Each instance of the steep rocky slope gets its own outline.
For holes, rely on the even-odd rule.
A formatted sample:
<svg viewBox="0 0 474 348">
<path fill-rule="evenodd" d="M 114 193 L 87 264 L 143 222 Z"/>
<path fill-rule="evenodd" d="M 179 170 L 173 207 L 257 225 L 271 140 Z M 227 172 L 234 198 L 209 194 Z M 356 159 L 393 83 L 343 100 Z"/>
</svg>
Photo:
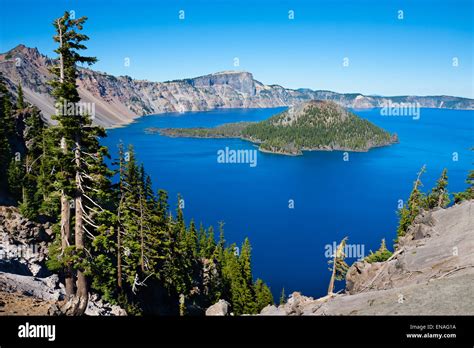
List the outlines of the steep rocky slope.
<svg viewBox="0 0 474 348">
<path fill-rule="evenodd" d="M 346 277 L 346 293 L 320 299 L 314 299 L 294 292 L 285 305 L 265 307 L 261 314 L 266 315 L 474 315 L 474 299 L 473 295 L 474 283 L 474 199 L 449 208 L 426 212 L 418 216 L 414 224 L 409 230 L 406 236 L 400 239 L 400 245 L 397 251 L 389 260 L 379 263 L 358 262 L 351 266 Z"/>
<path fill-rule="evenodd" d="M 265 85 L 254 79 L 252 74 L 245 72 L 229 71 L 188 79 L 164 82 L 153 82 L 142 80 L 135 80 L 127 76 L 115 76 L 84 68 L 80 72 L 78 84 L 82 101 L 95 104 L 95 122 L 108 127 L 129 123 L 138 116 L 168 112 L 197 111 L 219 108 L 261 108 L 287 106 L 314 99 L 331 100 L 345 107 L 366 108 L 382 106 L 388 102 L 418 102 L 421 107 L 470 109 L 474 109 L 474 100 L 470 99 L 446 96 L 436 96 L 420 97 L 414 96 L 384 97 L 366 96 L 359 94 L 343 94 L 327 91 L 315 91 L 308 89 L 291 90 L 277 85 Z M 0 55 L 0 71 L 4 76 L 11 91 L 16 94 L 16 85 L 21 82 L 27 100 L 39 107 L 47 119 L 55 112 L 53 100 L 50 95 L 51 88 L 47 83 L 51 76 L 48 70 L 53 61 L 40 53 L 37 49 L 20 45 L 7 52 Z"/>
</svg>

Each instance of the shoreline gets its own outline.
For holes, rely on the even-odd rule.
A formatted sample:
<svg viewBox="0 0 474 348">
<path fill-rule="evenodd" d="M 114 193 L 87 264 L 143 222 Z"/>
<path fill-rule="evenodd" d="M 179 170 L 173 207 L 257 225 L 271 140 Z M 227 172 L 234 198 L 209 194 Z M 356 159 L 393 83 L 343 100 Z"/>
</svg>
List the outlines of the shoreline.
<svg viewBox="0 0 474 348">
<path fill-rule="evenodd" d="M 353 149 L 341 147 L 329 148 L 328 147 L 308 148 L 303 147 L 296 152 L 289 152 L 266 149 L 261 147 L 262 142 L 258 139 L 256 140 L 248 138 L 241 136 L 217 136 L 219 135 L 211 136 L 189 135 L 182 135 L 170 133 L 166 133 L 174 129 L 168 128 L 157 128 L 152 130 L 145 129 L 145 134 L 157 134 L 168 137 L 173 138 L 181 138 L 204 139 L 238 139 L 246 141 L 258 147 L 258 150 L 264 153 L 279 155 L 288 156 L 292 157 L 303 156 L 305 151 L 310 152 L 321 151 L 332 152 L 334 151 L 357 152 L 359 153 L 368 152 L 372 149 L 393 145 L 399 143 L 398 136 L 396 141 L 391 141 L 385 144 L 375 145 L 371 146 L 366 149 Z"/>
<path fill-rule="evenodd" d="M 235 109 L 239 110 L 243 109 L 247 110 L 256 109 L 286 108 L 288 108 L 288 105 L 283 105 L 281 106 L 262 107 L 240 108 L 225 108 L 227 107 L 219 108 L 215 108 L 203 110 L 187 110 L 183 112 L 176 111 L 172 112 L 168 111 L 164 112 L 159 112 L 150 114 L 138 115 L 133 117 L 128 121 L 126 121 L 108 126 L 107 127 L 103 126 L 106 130 L 111 129 L 117 128 L 121 128 L 131 124 L 135 122 L 139 119 L 144 117 L 153 116 L 161 116 L 165 114 L 184 114 L 196 112 L 208 112 L 222 110 L 230 110 Z M 437 108 L 423 107 L 420 109 L 441 110 L 452 110 L 472 112 L 474 109 L 448 108 Z M 354 112 L 360 111 L 364 111 L 377 109 L 381 109 L 381 107 L 353 108 L 347 107 Z M 388 117 L 394 117 L 392 116 L 385 116 Z"/>
</svg>

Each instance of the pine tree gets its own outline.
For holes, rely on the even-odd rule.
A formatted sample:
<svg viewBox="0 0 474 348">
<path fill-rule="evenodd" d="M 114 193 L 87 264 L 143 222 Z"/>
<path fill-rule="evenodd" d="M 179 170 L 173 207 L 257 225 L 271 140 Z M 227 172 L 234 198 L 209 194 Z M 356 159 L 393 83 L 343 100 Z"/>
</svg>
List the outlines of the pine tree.
<svg viewBox="0 0 474 348">
<path fill-rule="evenodd" d="M 224 257 L 224 263 L 222 271 L 223 278 L 225 289 L 224 295 L 231 303 L 234 314 L 241 314 L 245 313 L 246 303 L 247 297 L 245 293 L 245 287 L 246 283 L 242 273 L 238 258 L 235 252 L 235 244 L 233 244 L 225 250 Z"/>
<path fill-rule="evenodd" d="M 254 289 L 256 304 L 256 312 L 259 313 L 264 308 L 268 305 L 273 305 L 274 301 L 273 300 L 273 296 L 270 289 L 261 279 L 257 279 L 254 285 Z"/>
<path fill-rule="evenodd" d="M 1 106 L 0 113 L 0 118 L 2 122 L 2 127 L 7 137 L 7 139 L 11 140 L 15 133 L 15 122 L 12 109 L 13 109 L 10 93 L 9 93 L 2 74 L 0 76 L 0 108 Z"/>
<path fill-rule="evenodd" d="M 280 305 L 284 305 L 286 303 L 286 299 L 285 290 L 283 286 L 280 296 L 279 303 Z"/>
<path fill-rule="evenodd" d="M 26 218 L 35 219 L 38 215 L 40 211 L 42 199 L 39 183 L 39 179 L 41 172 L 41 159 L 43 156 L 43 150 L 42 146 L 45 124 L 41 117 L 40 110 L 35 107 L 30 107 L 22 109 L 25 128 L 23 134 L 26 150 L 24 169 L 22 200 L 20 206 L 20 211 Z"/>
<path fill-rule="evenodd" d="M 2 192 L 6 195 L 8 188 L 7 172 L 12 156 L 12 149 L 9 141 L 13 127 L 11 117 L 11 104 L 10 97 L 2 76 L 0 73 L 0 125 L 1 123 L 0 132 L 0 195 Z"/>
<path fill-rule="evenodd" d="M 38 194 L 40 195 L 41 201 L 40 213 L 46 216 L 52 217 L 56 217 L 60 216 L 60 199 L 61 195 L 55 186 L 56 180 L 51 180 L 58 175 L 59 162 L 58 161 L 60 156 L 59 154 L 61 149 L 56 146 L 60 140 L 54 127 L 44 127 L 41 138 L 41 153 L 38 166 L 37 180 Z"/>
<path fill-rule="evenodd" d="M 18 86 L 18 91 L 17 104 L 16 106 L 18 110 L 22 110 L 24 109 L 26 105 L 25 104 L 23 92 L 21 83 L 19 83 Z"/>
<path fill-rule="evenodd" d="M 437 182 L 436 186 L 432 189 L 430 193 L 426 198 L 426 209 L 432 209 L 436 207 L 444 208 L 448 205 L 450 201 L 449 194 L 447 190 L 448 180 L 447 173 L 447 169 L 444 169 L 440 177 Z"/>
<path fill-rule="evenodd" d="M 392 252 L 389 251 L 386 246 L 385 239 L 382 239 L 381 244 L 378 250 L 374 253 L 371 251 L 370 253 L 364 260 L 369 263 L 386 261 L 388 259 L 392 256 Z"/>
<path fill-rule="evenodd" d="M 411 225 L 416 217 L 420 212 L 423 206 L 424 201 L 424 197 L 422 192 L 420 190 L 421 185 L 422 187 L 421 177 L 427 167 L 423 166 L 418 174 L 416 181 L 415 181 L 409 198 L 407 203 L 398 211 L 399 219 L 399 225 L 397 229 L 397 238 L 405 235 L 409 226 Z"/>
<path fill-rule="evenodd" d="M 121 249 L 124 251 L 123 260 L 123 275 L 129 286 L 134 288 L 141 274 L 142 247 L 141 238 L 142 222 L 140 213 L 142 187 L 141 189 L 140 171 L 137 163 L 133 146 L 130 145 L 127 153 L 128 161 L 125 161 L 125 168 L 123 181 L 121 184 L 123 187 L 120 210 L 120 223 L 123 228 L 123 236 Z"/>
<path fill-rule="evenodd" d="M 253 281 L 252 279 L 251 260 L 251 247 L 248 238 L 246 238 L 243 243 L 242 248 L 239 259 L 239 261 L 241 265 L 243 275 L 247 285 L 251 285 Z"/>
<path fill-rule="evenodd" d="M 345 249 L 347 238 L 346 236 L 338 246 L 333 255 L 333 259 L 328 262 L 331 266 L 332 263 L 332 268 L 328 269 L 332 272 L 328 289 L 328 295 L 332 295 L 333 293 L 335 280 L 343 280 L 347 271 L 349 267 L 344 260 L 346 256 L 345 253 Z"/>
<path fill-rule="evenodd" d="M 7 175 L 8 179 L 8 188 L 10 195 L 17 203 L 21 200 L 22 196 L 22 192 L 24 173 L 23 161 L 18 158 L 13 158 L 10 162 L 8 169 Z"/>
<path fill-rule="evenodd" d="M 61 232 L 62 248 L 65 255 L 70 246 L 74 247 L 75 259 L 66 260 L 65 278 L 66 284 L 66 293 L 69 299 L 74 297 L 74 305 L 71 311 L 74 314 L 82 314 L 86 309 L 88 298 L 88 288 L 86 275 L 85 242 L 86 225 L 92 228 L 99 227 L 91 220 L 94 214 L 87 204 L 94 209 L 102 209 L 98 203 L 93 201 L 87 193 L 94 181 L 94 174 L 88 167 L 93 166 L 99 166 L 97 155 L 100 148 L 96 137 L 105 135 L 104 130 L 93 126 L 89 115 L 76 112 L 76 106 L 80 99 L 76 83 L 77 75 L 77 63 L 94 64 L 97 58 L 81 56 L 79 52 L 87 47 L 82 43 L 90 38 L 80 33 L 87 18 L 83 17 L 76 19 L 71 18 L 69 12 L 65 12 L 63 16 L 53 22 L 56 32 L 53 40 L 59 45 L 55 52 L 59 55 L 58 63 L 51 68 L 54 77 L 51 83 L 53 89 L 52 94 L 56 101 L 57 114 L 53 117 L 58 123 L 55 129 L 61 138 L 59 145 L 62 151 L 58 159 L 60 168 L 56 176 L 56 183 L 61 192 Z M 72 240 L 70 211 L 72 205 L 74 209 L 74 243 Z M 77 281 L 77 291 L 74 291 L 73 264 L 76 271 Z M 91 201 L 86 204 L 85 200 Z"/>
</svg>

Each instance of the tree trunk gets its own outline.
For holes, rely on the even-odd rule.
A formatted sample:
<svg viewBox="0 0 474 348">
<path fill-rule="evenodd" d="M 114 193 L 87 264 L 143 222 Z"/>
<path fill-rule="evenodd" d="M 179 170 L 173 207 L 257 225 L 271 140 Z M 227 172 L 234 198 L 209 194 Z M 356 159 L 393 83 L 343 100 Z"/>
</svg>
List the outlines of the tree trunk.
<svg viewBox="0 0 474 348">
<path fill-rule="evenodd" d="M 142 272 L 145 273 L 144 260 L 144 244 L 143 225 L 143 202 L 141 194 L 140 197 L 140 227 L 141 247 L 141 260 L 140 258 L 141 268 Z"/>
<path fill-rule="evenodd" d="M 335 250 L 334 255 L 333 264 L 333 268 L 331 277 L 328 289 L 328 295 L 330 295 L 333 293 L 334 287 L 335 278 L 336 268 L 336 257 L 337 253 Z"/>
<path fill-rule="evenodd" d="M 64 254 L 67 247 L 71 246 L 70 214 L 70 209 L 71 209 L 69 200 L 64 190 L 61 190 L 61 239 L 62 253 Z M 64 271 L 66 295 L 67 300 L 68 299 L 74 296 L 74 283 L 72 265 L 67 265 Z M 67 153 L 67 147 L 66 142 L 63 137 L 61 140 L 61 148 L 63 153 Z"/>
<path fill-rule="evenodd" d="M 443 207 L 444 194 L 444 190 L 440 190 L 442 191 L 440 192 L 437 204 L 437 207 Z"/>
<path fill-rule="evenodd" d="M 69 246 L 71 241 L 70 220 L 70 203 L 68 199 L 63 190 L 61 192 L 61 235 L 62 249 L 62 253 L 65 253 L 65 249 Z M 65 281 L 66 297 L 69 298 L 74 296 L 74 284 L 72 268 L 69 264 L 65 269 Z"/>
<path fill-rule="evenodd" d="M 70 216 L 70 204 L 66 194 L 65 194 L 64 190 L 61 190 L 61 228 L 62 250 L 63 254 L 65 250 L 71 243 Z M 68 265 L 65 270 L 65 278 L 66 298 L 70 298 L 74 296 L 74 282 L 72 266 Z M 59 54 L 60 76 L 60 82 L 63 83 L 64 81 L 64 61 L 62 53 Z M 59 34 L 60 47 L 62 48 L 63 44 L 63 35 L 59 18 L 57 21 L 58 26 Z M 67 145 L 64 136 L 61 140 L 61 147 L 63 154 L 67 154 Z"/>
<path fill-rule="evenodd" d="M 84 240 L 83 217 L 82 195 L 80 170 L 81 162 L 80 143 L 77 135 L 74 154 L 76 167 L 76 178 L 75 213 L 75 244 L 77 252 L 84 251 Z M 77 310 L 77 315 L 82 315 L 86 309 L 88 300 L 88 296 L 87 279 L 82 269 L 77 269 L 77 291 L 76 296 L 79 297 L 79 302 Z"/>
<path fill-rule="evenodd" d="M 121 237 L 120 232 L 121 234 L 120 227 L 121 226 L 118 226 L 117 233 L 117 282 L 119 290 L 123 289 L 122 288 L 122 269 L 121 250 Z"/>
<path fill-rule="evenodd" d="M 59 53 L 60 77 L 60 82 L 63 83 L 64 81 L 64 59 L 62 53 Z M 57 19 L 57 22 L 59 34 L 59 45 L 61 49 L 63 46 L 63 36 L 61 24 L 59 19 Z"/>
<path fill-rule="evenodd" d="M 117 230 L 117 282 L 119 290 L 122 290 L 122 263 L 121 256 L 122 242 L 121 237 L 120 220 L 121 212 L 123 201 L 124 194 L 123 183 L 123 170 L 122 157 L 122 153 L 120 153 L 119 169 L 120 177 L 120 200 L 117 214 L 118 219 Z"/>
</svg>

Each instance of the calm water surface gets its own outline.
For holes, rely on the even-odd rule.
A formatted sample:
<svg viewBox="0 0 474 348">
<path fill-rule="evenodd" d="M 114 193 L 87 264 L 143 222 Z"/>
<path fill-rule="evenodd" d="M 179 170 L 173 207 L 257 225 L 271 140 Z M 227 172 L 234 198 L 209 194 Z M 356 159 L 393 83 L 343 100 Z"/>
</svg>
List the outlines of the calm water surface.
<svg viewBox="0 0 474 348">
<path fill-rule="evenodd" d="M 309 296 L 325 295 L 330 275 L 325 254 L 325 246 L 348 236 L 350 244 L 356 244 L 367 253 L 377 248 L 384 237 L 390 247 L 395 236 L 397 221 L 396 211 L 398 200 L 407 198 L 416 175 L 422 165 L 427 164 L 427 171 L 423 177 L 424 189 L 430 189 L 445 166 L 448 170 L 450 191 L 463 191 L 468 170 L 472 168 L 473 156 L 469 148 L 474 146 L 474 111 L 422 109 L 420 119 L 381 116 L 379 110 L 373 109 L 353 112 L 400 136 L 400 144 L 371 150 L 367 153 L 350 153 L 348 161 L 343 161 L 343 152 L 306 152 L 303 156 L 291 157 L 258 152 L 256 168 L 245 164 L 223 164 L 217 162 L 217 152 L 228 147 L 234 150 L 255 148 L 251 143 L 236 139 L 198 139 L 170 138 L 144 132 L 146 127 L 208 127 L 230 122 L 264 120 L 284 108 L 271 109 L 239 109 L 146 116 L 123 128 L 111 129 L 103 143 L 109 146 L 112 155 L 116 156 L 118 141 L 134 144 L 138 159 L 144 163 L 147 171 L 152 177 L 156 189 L 162 188 L 168 191 L 172 205 L 176 206 L 176 196 L 180 193 L 185 200 L 185 215 L 188 221 L 191 217 L 207 226 L 224 220 L 226 240 L 240 244 L 247 235 L 253 246 L 254 276 L 263 278 L 270 286 L 277 299 L 282 286 L 286 292 L 300 291 Z M 289 209 L 289 200 L 294 200 L 294 209 Z"/>
</svg>

